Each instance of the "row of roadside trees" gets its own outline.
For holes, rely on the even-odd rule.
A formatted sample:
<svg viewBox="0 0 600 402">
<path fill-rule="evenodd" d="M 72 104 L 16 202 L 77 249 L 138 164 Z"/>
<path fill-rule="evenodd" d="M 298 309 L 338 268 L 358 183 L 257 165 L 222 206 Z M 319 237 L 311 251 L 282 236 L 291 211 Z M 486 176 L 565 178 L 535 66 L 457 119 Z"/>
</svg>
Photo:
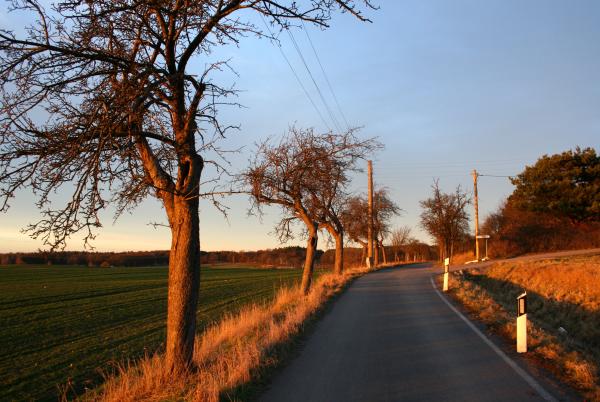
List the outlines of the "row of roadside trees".
<svg viewBox="0 0 600 402">
<path fill-rule="evenodd" d="M 313 130 L 292 127 L 287 135 L 278 140 L 267 140 L 259 145 L 249 167 L 241 176 L 244 189 L 251 194 L 254 208 L 260 214 L 263 205 L 279 205 L 284 213 L 276 228 L 276 232 L 282 242 L 294 236 L 293 223 L 301 222 L 307 241 L 301 288 L 305 294 L 310 289 L 320 231 L 326 231 L 335 244 L 334 272 L 341 275 L 344 265 L 344 246 L 346 237 L 366 248 L 368 227 L 367 202 L 364 197 L 351 194 L 349 190 L 352 174 L 361 171 L 359 163 L 383 146 L 374 139 L 359 139 L 353 129 L 340 134 L 329 133 L 318 134 Z M 389 221 L 392 216 L 399 214 L 400 210 L 383 188 L 375 193 L 374 200 L 374 237 L 377 243 L 375 258 L 375 264 L 379 264 L 379 252 L 383 249 L 383 239 L 389 232 Z"/>
</svg>

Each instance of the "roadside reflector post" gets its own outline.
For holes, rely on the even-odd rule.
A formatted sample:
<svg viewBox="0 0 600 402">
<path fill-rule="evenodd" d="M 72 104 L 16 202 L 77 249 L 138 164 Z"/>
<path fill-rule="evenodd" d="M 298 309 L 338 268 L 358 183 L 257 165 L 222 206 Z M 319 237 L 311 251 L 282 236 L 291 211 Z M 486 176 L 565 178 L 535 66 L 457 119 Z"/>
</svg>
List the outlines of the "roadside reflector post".
<svg viewBox="0 0 600 402">
<path fill-rule="evenodd" d="M 517 353 L 527 353 L 527 296 L 526 292 L 517 297 Z"/>
<path fill-rule="evenodd" d="M 448 291 L 449 269 L 449 262 L 450 262 L 449 258 L 445 258 L 444 265 L 444 272 L 443 287 L 443 291 L 446 292 Z"/>
</svg>

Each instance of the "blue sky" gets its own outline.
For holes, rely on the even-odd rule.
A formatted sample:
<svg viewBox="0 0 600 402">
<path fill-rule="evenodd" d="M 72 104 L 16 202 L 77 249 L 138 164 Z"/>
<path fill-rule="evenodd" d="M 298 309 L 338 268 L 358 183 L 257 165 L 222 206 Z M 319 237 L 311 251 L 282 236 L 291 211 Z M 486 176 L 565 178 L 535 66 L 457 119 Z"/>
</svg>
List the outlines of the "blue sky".
<svg viewBox="0 0 600 402">
<path fill-rule="evenodd" d="M 448 192 L 459 185 L 472 192 L 471 169 L 493 175 L 514 175 L 541 156 L 581 146 L 600 147 L 600 1 L 383 1 L 379 10 L 367 13 L 374 23 L 360 23 L 347 15 L 336 15 L 328 30 L 307 27 L 349 124 L 363 127 L 362 136 L 377 136 L 386 148 L 373 157 L 376 185 L 386 187 L 405 212 L 393 224 L 413 226 L 416 237 L 429 239 L 418 227 L 419 201 L 429 196 L 433 178 L 439 178 L 441 187 Z M 269 40 L 247 37 L 237 47 L 229 46 L 206 58 L 196 57 L 194 68 L 200 73 L 205 63 L 228 57 L 239 76 L 225 71 L 214 78 L 225 85 L 234 83 L 241 91 L 237 100 L 246 107 L 222 109 L 221 116 L 226 123 L 241 124 L 242 129 L 228 137 L 223 144 L 232 148 L 245 147 L 241 153 L 231 157 L 233 171 L 245 168 L 254 143 L 264 138 L 283 134 L 290 124 L 326 130 L 277 48 Z M 280 246 L 271 232 L 280 211 L 269 207 L 262 219 L 247 216 L 248 198 L 236 196 L 224 201 L 230 206 L 228 221 L 206 201 L 201 206 L 201 245 L 205 250 L 266 248 Z M 95 246 L 100 250 L 128 250 L 169 249 L 170 235 L 167 229 L 152 229 L 147 223 L 165 219 L 159 203 L 149 200 L 113 225 L 111 210 L 107 212 Z M 30 240 L 18 231 L 39 216 L 28 191 L 22 191 L 7 214 L 0 216 L 0 251 L 40 249 L 42 242 Z M 507 178 L 481 177 L 480 182 L 480 217 L 494 210 L 513 189 Z M 295 30 L 294 34 L 332 110 L 336 108 L 303 31 Z M 315 102 L 319 100 L 287 35 L 282 37 L 282 46 Z M 356 175 L 352 188 L 358 191 L 366 188 L 366 175 Z M 69 244 L 69 249 L 81 249 L 82 243 L 75 237 Z M 9 26 L 9 19 L 0 11 L 0 25 Z"/>
</svg>

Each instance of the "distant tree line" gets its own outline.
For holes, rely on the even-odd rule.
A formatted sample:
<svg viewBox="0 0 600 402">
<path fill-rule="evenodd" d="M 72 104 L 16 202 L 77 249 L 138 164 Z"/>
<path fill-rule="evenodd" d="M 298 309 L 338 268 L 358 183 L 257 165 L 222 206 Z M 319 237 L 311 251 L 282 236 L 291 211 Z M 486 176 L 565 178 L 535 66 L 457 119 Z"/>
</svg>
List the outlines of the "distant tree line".
<svg viewBox="0 0 600 402">
<path fill-rule="evenodd" d="M 566 218 L 561 218 L 540 212 L 534 212 L 518 209 L 509 198 L 497 211 L 490 214 L 484 222 L 481 230 L 491 236 L 489 243 L 489 252 L 491 257 L 508 257 L 527 253 L 592 248 L 600 247 L 600 222 L 584 222 L 574 225 Z"/>
<path fill-rule="evenodd" d="M 158 250 L 156 251 L 100 252 L 70 251 L 58 252 L 21 252 L 0 254 L 0 265 L 74 265 L 96 267 L 122 267 L 165 266 L 169 263 L 169 250 Z M 252 251 L 201 251 L 201 264 L 247 264 L 251 266 L 287 268 L 301 268 L 304 264 L 306 248 L 297 246 L 285 247 Z M 435 258 L 435 249 L 424 243 L 415 241 L 402 247 L 390 246 L 385 246 L 383 252 L 390 261 L 403 262 L 417 260 L 425 260 Z M 364 258 L 365 252 L 363 247 L 345 247 L 345 267 L 358 266 L 364 264 Z M 317 250 L 315 259 L 318 267 L 327 268 L 333 268 L 335 261 L 335 249 Z"/>
<path fill-rule="evenodd" d="M 108 267 L 113 266 L 128 267 L 151 266 L 164 266 L 169 264 L 169 250 L 159 250 L 157 251 L 100 252 L 71 251 L 55 252 L 38 251 L 40 252 L 10 253 L 0 254 L 0 264 L 5 265 L 14 264 L 45 265 L 79 265 L 95 267 Z M 201 260 L 202 264 L 237 263 L 256 264 L 264 266 L 293 267 L 301 267 L 304 260 L 305 248 L 301 247 L 284 247 L 280 248 L 251 251 L 201 251 Z M 318 259 L 324 251 L 318 250 Z"/>
<path fill-rule="evenodd" d="M 266 249 L 254 251 L 222 251 L 202 252 L 201 261 L 204 264 L 242 264 L 257 265 L 267 267 L 296 268 L 302 267 L 305 258 L 306 248 L 297 246 Z M 316 250 L 316 259 L 319 260 L 323 254 L 323 250 Z"/>
<path fill-rule="evenodd" d="M 600 157 L 593 148 L 576 148 L 559 154 L 542 156 L 533 166 L 527 166 L 523 172 L 510 180 L 515 186 L 515 190 L 501 206 L 487 217 L 482 226 L 483 232 L 491 235 L 490 244 L 490 254 L 497 257 L 517 255 L 524 253 L 600 247 Z"/>
<path fill-rule="evenodd" d="M 408 226 L 401 226 L 390 232 L 390 241 L 391 245 L 384 247 L 383 256 L 390 255 L 394 262 L 407 262 L 435 260 L 440 257 L 438 247 L 427 244 L 418 240 L 412 236 L 412 229 Z"/>
<path fill-rule="evenodd" d="M 74 251 L 51 252 L 39 251 L 40 252 L 11 253 L 0 254 L 0 264 L 4 265 L 13 264 L 26 264 L 37 265 L 41 264 L 54 265 L 73 265 L 96 266 L 122 266 L 126 267 L 143 266 L 168 265 L 168 251 L 147 251 L 113 252 L 96 252 Z"/>
</svg>

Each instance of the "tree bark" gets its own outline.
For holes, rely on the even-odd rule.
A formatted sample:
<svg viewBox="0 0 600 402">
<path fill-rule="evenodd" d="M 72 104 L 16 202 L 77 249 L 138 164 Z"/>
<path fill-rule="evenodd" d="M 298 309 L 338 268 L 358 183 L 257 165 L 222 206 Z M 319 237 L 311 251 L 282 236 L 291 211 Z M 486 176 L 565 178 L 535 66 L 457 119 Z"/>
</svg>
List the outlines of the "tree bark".
<svg viewBox="0 0 600 402">
<path fill-rule="evenodd" d="M 334 270 L 333 270 L 336 275 L 341 275 L 343 271 L 344 261 L 344 248 L 343 233 L 341 233 L 335 236 L 334 235 L 336 246 L 335 255 Z"/>
<path fill-rule="evenodd" d="M 172 240 L 169 263 L 166 355 L 166 364 L 168 372 L 177 372 L 190 368 L 192 362 L 196 324 L 196 316 L 199 292 L 200 274 L 200 252 L 198 199 L 195 197 L 190 200 L 183 196 L 175 196 L 173 206 L 171 220 Z"/>
<path fill-rule="evenodd" d="M 337 275 L 341 275 L 343 271 L 344 263 L 344 235 L 343 228 L 341 224 L 329 223 L 322 225 L 329 233 L 334 239 L 335 243 L 335 257 L 333 269 L 333 273 Z"/>
<path fill-rule="evenodd" d="M 359 241 L 356 241 L 362 246 L 361 259 L 361 266 L 365 266 L 366 264 L 366 260 L 368 255 L 368 251 L 367 246 L 368 248 L 368 243 Z"/>
<path fill-rule="evenodd" d="M 381 250 L 381 252 L 383 259 L 383 263 L 386 264 L 387 262 L 387 258 L 385 248 L 382 241 L 378 243 Z"/>
<path fill-rule="evenodd" d="M 308 294 L 312 281 L 312 276 L 314 268 L 314 261 L 317 248 L 318 240 L 318 225 L 312 223 L 312 227 L 310 226 L 308 227 L 309 231 L 309 236 L 307 242 L 307 247 L 305 261 L 304 265 L 302 278 L 301 289 L 304 295 Z"/>
</svg>

